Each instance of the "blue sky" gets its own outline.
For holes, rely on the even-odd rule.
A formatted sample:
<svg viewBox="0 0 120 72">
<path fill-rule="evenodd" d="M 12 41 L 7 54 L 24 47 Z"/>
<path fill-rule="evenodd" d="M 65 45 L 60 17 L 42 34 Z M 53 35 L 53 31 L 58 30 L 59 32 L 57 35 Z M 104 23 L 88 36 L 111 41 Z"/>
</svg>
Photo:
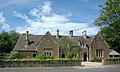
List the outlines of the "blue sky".
<svg viewBox="0 0 120 72">
<path fill-rule="evenodd" d="M 60 30 L 60 34 L 64 35 L 68 35 L 69 30 L 73 30 L 74 31 L 74 35 L 81 35 L 81 32 L 85 30 L 87 31 L 88 35 L 92 35 L 96 34 L 99 30 L 100 29 L 92 24 L 95 20 L 98 16 L 99 18 L 100 8 L 97 6 L 101 4 L 102 4 L 107 0 L 0 0 L 0 31 L 5 30 L 5 31 L 16 30 L 17 32 L 24 33 L 28 30 L 32 34 L 44 34 L 48 31 L 49 31 L 54 35 L 56 34 L 56 30 L 58 29 Z"/>
</svg>

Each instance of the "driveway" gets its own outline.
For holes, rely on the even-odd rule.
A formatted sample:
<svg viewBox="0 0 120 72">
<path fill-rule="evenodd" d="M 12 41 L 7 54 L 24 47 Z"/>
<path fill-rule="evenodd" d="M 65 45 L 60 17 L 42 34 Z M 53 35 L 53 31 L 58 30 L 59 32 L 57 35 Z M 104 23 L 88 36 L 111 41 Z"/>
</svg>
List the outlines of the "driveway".
<svg viewBox="0 0 120 72">
<path fill-rule="evenodd" d="M 99 67 L 104 66 L 104 64 L 103 66 L 101 62 L 82 62 L 81 65 L 85 67 Z"/>
</svg>

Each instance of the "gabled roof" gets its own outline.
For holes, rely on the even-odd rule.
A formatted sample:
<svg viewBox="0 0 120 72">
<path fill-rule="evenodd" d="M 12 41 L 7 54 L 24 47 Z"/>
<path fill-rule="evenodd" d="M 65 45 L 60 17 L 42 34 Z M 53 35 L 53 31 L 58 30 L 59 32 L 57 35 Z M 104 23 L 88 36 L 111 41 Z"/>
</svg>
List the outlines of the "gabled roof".
<svg viewBox="0 0 120 72">
<path fill-rule="evenodd" d="M 53 40 L 55 43 L 56 44 L 58 45 L 57 41 L 56 41 L 50 33 L 49 30 L 39 41 L 36 46 L 41 43 L 43 39 L 47 36 L 50 36 Z"/>
<path fill-rule="evenodd" d="M 78 45 L 79 40 L 80 41 L 84 41 L 83 42 L 89 45 L 91 41 L 93 38 L 92 37 L 88 37 L 88 39 L 84 39 L 84 37 L 82 36 L 71 36 L 73 37 L 65 36 L 59 36 L 59 38 L 55 38 L 57 37 L 55 35 L 51 35 L 50 32 L 48 32 L 44 35 L 33 35 L 29 34 L 29 44 L 26 48 L 25 45 L 25 37 L 26 35 L 25 34 L 20 36 L 13 50 L 26 51 L 37 51 L 37 46 L 46 35 L 46 34 L 50 34 L 50 35 L 58 45 L 59 45 L 62 40 L 67 39 L 71 41 L 73 43 L 77 45 Z"/>
<path fill-rule="evenodd" d="M 96 38 L 97 36 L 101 36 L 99 37 L 105 41 L 103 42 L 107 45 L 108 49 L 109 47 L 108 43 L 104 40 L 99 31 L 97 34 L 98 35 L 96 35 L 92 37 L 91 38 L 89 46 L 91 46 L 93 42 Z"/>
<path fill-rule="evenodd" d="M 109 55 L 120 55 L 118 52 L 112 49 L 109 50 Z"/>
<path fill-rule="evenodd" d="M 44 35 L 29 35 L 29 42 L 30 42 L 28 46 L 29 47 L 25 47 L 25 43 L 24 45 L 25 41 L 25 35 L 21 35 L 18 40 L 13 50 L 17 50 L 24 51 L 22 50 L 27 51 L 36 51 L 36 46 L 39 41 L 40 41 L 43 36 Z"/>
</svg>

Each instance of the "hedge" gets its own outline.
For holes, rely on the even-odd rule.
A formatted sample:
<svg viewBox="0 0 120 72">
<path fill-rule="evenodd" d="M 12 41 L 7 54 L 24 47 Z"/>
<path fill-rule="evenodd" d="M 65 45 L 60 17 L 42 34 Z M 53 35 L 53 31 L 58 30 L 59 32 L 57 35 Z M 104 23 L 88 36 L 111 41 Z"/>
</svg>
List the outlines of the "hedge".
<svg viewBox="0 0 120 72">
<path fill-rule="evenodd" d="M 73 58 L 72 59 L 66 58 L 61 58 L 49 59 L 38 59 L 34 58 L 26 59 L 28 58 L 18 59 L 7 58 L 5 59 L 0 59 L 0 62 L 14 62 L 18 61 L 16 62 L 23 61 L 48 61 L 61 60 L 67 60 L 65 61 L 70 60 L 79 60 L 81 59 Z"/>
<path fill-rule="evenodd" d="M 105 60 L 120 60 L 120 57 L 115 57 L 113 58 L 105 58 Z"/>
</svg>

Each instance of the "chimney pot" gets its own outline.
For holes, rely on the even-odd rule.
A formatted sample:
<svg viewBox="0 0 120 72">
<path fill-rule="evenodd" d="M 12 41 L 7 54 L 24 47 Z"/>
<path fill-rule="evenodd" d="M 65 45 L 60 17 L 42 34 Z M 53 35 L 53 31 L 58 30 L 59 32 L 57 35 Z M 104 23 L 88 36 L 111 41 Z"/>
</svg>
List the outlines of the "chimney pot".
<svg viewBox="0 0 120 72">
<path fill-rule="evenodd" d="M 87 34 L 86 30 L 82 32 L 84 39 L 87 39 Z"/>
<path fill-rule="evenodd" d="M 30 39 L 28 38 L 29 34 L 29 31 L 26 31 L 26 35 L 25 40 L 26 40 Z"/>
<path fill-rule="evenodd" d="M 29 43 L 29 31 L 26 31 L 25 40 L 25 45 L 28 45 Z"/>
<path fill-rule="evenodd" d="M 69 36 L 72 37 L 73 35 L 73 30 L 70 30 L 69 32 Z"/>
<path fill-rule="evenodd" d="M 59 38 L 59 30 L 57 30 L 57 33 L 56 38 Z"/>
</svg>

